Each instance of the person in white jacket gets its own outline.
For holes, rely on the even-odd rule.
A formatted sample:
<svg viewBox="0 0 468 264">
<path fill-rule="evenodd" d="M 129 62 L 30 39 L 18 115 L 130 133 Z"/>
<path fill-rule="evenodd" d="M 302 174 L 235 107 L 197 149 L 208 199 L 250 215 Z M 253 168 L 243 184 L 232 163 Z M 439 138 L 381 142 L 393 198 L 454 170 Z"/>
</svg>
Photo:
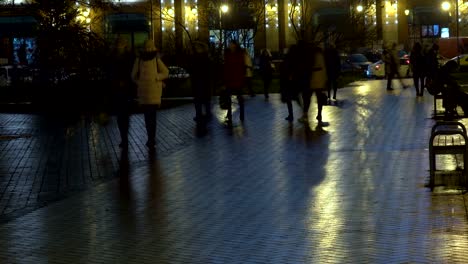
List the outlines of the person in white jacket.
<svg viewBox="0 0 468 264">
<path fill-rule="evenodd" d="M 157 109 L 161 103 L 162 90 L 164 85 L 163 80 L 167 79 L 169 74 L 169 70 L 158 56 L 158 52 L 154 44 L 153 40 L 149 39 L 145 41 L 143 50 L 135 60 L 132 71 L 132 77 L 137 85 L 137 95 L 138 101 L 144 114 L 145 122 L 148 138 L 146 145 L 151 149 L 155 148 L 156 138 L 156 115 Z"/>
</svg>

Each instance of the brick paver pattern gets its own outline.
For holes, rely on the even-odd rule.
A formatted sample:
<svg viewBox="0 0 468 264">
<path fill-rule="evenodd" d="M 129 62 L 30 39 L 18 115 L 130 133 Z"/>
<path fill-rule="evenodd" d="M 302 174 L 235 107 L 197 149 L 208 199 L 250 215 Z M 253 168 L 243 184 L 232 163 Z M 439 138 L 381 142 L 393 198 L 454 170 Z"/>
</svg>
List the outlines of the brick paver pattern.
<svg viewBox="0 0 468 264">
<path fill-rule="evenodd" d="M 85 118 L 65 123 L 59 118 L 19 114 L 0 114 L 0 263 L 468 263 L 468 224 L 464 193 L 432 192 L 426 187 L 429 178 L 428 147 L 430 129 L 435 121 L 431 119 L 432 95 L 416 98 L 414 89 L 385 91 L 385 81 L 364 81 L 338 91 L 339 105 L 324 107 L 323 121 L 329 123 L 320 128 L 312 117 L 308 127 L 296 121 L 291 124 L 284 120 L 288 112 L 277 94 L 266 101 L 260 96 L 246 100 L 246 122 L 240 123 L 236 114 L 234 128 L 225 128 L 222 124 L 225 113 L 214 106 L 217 117 L 208 126 L 206 135 L 197 137 L 193 116 L 193 105 L 187 105 L 158 112 L 157 154 L 151 156 L 145 147 L 146 137 L 142 115 L 132 116 L 129 154 L 121 153 L 117 128 L 114 119 L 105 127 Z M 315 117 L 316 108 L 314 103 L 309 116 Z M 439 161 L 440 165 L 452 166 L 446 161 Z M 295 107 L 296 117 L 300 117 L 300 109 Z"/>
</svg>

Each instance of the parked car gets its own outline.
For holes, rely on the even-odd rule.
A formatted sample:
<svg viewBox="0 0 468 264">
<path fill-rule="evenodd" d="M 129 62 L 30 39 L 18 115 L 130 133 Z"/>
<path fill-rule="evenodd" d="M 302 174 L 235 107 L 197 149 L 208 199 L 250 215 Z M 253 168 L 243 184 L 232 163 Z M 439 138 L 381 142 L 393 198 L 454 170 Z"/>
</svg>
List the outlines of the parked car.
<svg viewBox="0 0 468 264">
<path fill-rule="evenodd" d="M 437 57 L 439 64 L 440 65 L 444 65 L 449 59 L 439 54 L 438 53 Z"/>
<path fill-rule="evenodd" d="M 369 77 L 380 78 L 385 78 L 386 76 L 385 67 L 385 63 L 381 60 L 378 61 L 368 66 L 367 72 L 367 76 Z M 412 76 L 409 57 L 408 55 L 403 55 L 405 56 L 400 57 L 400 63 L 399 72 L 400 76 L 405 77 L 410 77 Z"/>
<path fill-rule="evenodd" d="M 31 70 L 28 68 L 23 66 L 17 65 L 19 66 L 9 65 L 3 65 L 1 66 L 0 67 L 0 87 L 6 87 L 11 86 L 13 82 L 15 77 L 16 77 L 18 82 L 25 83 L 31 83 L 33 79 L 33 75 Z"/>
<path fill-rule="evenodd" d="M 364 54 L 368 59 L 370 62 L 374 63 L 382 59 L 382 50 L 368 50 L 370 51 L 366 51 Z"/>
<path fill-rule="evenodd" d="M 368 66 L 372 64 L 373 63 L 369 61 L 365 55 L 358 53 L 353 53 L 355 54 L 345 55 L 341 54 L 341 68 L 342 72 L 354 72 L 361 73 L 365 75 L 368 68 Z"/>
<path fill-rule="evenodd" d="M 451 61 L 455 61 L 459 66 L 459 70 L 462 71 L 468 71 L 468 54 L 463 54 L 452 58 L 445 62 Z"/>
<path fill-rule="evenodd" d="M 1 66 L 0 69 L 0 87 L 5 87 L 10 86 L 12 81 L 11 78 L 11 70 L 13 66 L 9 65 L 5 66 Z"/>
</svg>

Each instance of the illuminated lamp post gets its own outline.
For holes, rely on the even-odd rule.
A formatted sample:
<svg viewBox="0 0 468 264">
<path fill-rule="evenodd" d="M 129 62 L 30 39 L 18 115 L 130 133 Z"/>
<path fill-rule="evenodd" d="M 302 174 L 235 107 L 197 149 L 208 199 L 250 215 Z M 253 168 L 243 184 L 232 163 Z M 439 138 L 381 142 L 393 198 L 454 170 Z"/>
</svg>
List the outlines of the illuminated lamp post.
<svg viewBox="0 0 468 264">
<path fill-rule="evenodd" d="M 458 64 L 460 63 L 459 60 L 460 51 L 459 34 L 459 7 L 458 0 L 455 0 L 455 4 L 456 22 L 456 36 L 457 48 L 457 52 Z M 445 1 L 443 2 L 442 2 L 441 6 L 443 10 L 448 12 L 450 10 L 451 6 L 450 2 L 446 1 Z"/>
<path fill-rule="evenodd" d="M 221 47 L 225 48 L 225 44 L 223 38 L 223 30 L 222 19 L 222 15 L 223 13 L 227 13 L 229 10 L 229 6 L 225 4 L 223 5 L 221 5 L 219 9 L 219 17 L 220 21 L 219 23 L 220 31 L 220 35 Z"/>
</svg>

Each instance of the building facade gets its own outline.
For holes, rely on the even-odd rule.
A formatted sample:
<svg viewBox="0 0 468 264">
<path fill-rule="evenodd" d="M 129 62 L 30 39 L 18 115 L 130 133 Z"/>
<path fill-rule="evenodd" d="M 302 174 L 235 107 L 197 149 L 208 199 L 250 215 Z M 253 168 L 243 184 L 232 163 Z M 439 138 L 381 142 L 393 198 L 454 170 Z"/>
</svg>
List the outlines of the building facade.
<svg viewBox="0 0 468 264">
<path fill-rule="evenodd" d="M 253 53 L 266 48 L 275 53 L 281 53 L 301 38 L 317 39 L 327 41 L 332 34 L 351 35 L 362 34 L 356 29 L 373 30 L 374 35 L 364 36 L 373 39 L 366 44 L 376 48 L 395 42 L 408 50 L 414 42 L 431 43 L 445 37 L 465 36 L 467 20 L 466 13 L 467 4 L 462 0 L 447 0 L 450 5 L 442 7 L 443 1 L 411 0 L 395 0 L 391 1 L 379 0 L 212 0 L 110 0 L 106 1 L 90 0 L 77 3 L 80 11 L 77 17 L 93 31 L 99 33 L 111 41 L 118 36 L 127 38 L 136 50 L 147 37 L 153 38 L 158 46 L 167 53 L 175 53 L 187 50 L 193 40 L 209 41 L 213 46 L 223 45 L 231 39 L 236 39 Z M 2 0 L 0 14 L 0 63 L 17 63 L 19 60 L 17 51 L 26 46 L 28 57 L 34 48 L 34 34 L 35 20 L 28 11 L 29 0 Z"/>
</svg>

